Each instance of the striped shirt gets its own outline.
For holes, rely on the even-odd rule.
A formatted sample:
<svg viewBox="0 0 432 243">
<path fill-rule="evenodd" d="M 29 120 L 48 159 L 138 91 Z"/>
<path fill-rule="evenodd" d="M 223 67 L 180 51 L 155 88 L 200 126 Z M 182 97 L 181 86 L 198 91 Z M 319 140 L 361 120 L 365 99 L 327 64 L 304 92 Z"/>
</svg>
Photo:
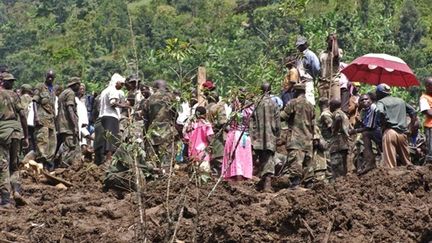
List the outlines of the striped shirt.
<svg viewBox="0 0 432 243">
<path fill-rule="evenodd" d="M 367 128 L 374 129 L 378 127 L 377 114 L 376 108 L 376 104 L 371 104 L 371 106 L 367 109 L 362 110 L 361 119 L 363 125 Z"/>
</svg>

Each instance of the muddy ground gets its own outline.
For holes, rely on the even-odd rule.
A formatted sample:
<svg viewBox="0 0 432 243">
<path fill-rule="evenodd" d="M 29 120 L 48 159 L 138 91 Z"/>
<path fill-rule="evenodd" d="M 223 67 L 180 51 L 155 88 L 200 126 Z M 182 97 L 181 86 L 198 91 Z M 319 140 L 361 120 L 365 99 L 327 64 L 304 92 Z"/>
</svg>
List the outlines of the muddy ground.
<svg viewBox="0 0 432 243">
<path fill-rule="evenodd" d="M 66 190 L 57 188 L 51 185 L 41 177 L 34 177 L 27 173 L 23 175 L 24 196 L 29 200 L 29 205 L 15 209 L 0 211 L 0 242 L 138 242 L 147 236 L 148 242 L 165 242 L 173 240 L 177 242 L 214 242 L 218 241 L 229 242 L 340 242 L 429 242 L 432 238 L 432 196 L 430 190 L 432 186 L 432 166 L 426 167 L 399 168 L 393 170 L 377 169 L 360 177 L 353 175 L 339 179 L 333 184 L 318 184 L 307 190 L 293 190 L 283 189 L 274 193 L 258 193 L 252 181 L 233 184 L 221 183 L 209 198 L 207 197 L 215 183 L 214 178 L 206 184 L 197 185 L 197 180 L 190 181 L 187 173 L 179 172 L 171 178 L 169 196 L 167 201 L 167 178 L 147 183 L 143 192 L 144 210 L 144 224 L 140 223 L 136 193 L 104 192 L 102 186 L 103 170 L 91 164 L 86 164 L 77 168 L 64 171 L 57 175 L 75 184 Z"/>
</svg>

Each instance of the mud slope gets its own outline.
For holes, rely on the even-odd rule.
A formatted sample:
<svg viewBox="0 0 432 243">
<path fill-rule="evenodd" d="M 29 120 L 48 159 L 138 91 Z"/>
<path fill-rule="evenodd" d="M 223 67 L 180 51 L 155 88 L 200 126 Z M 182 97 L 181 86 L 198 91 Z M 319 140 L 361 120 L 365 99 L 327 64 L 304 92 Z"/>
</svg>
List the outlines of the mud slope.
<svg viewBox="0 0 432 243">
<path fill-rule="evenodd" d="M 135 235 L 139 228 L 139 215 L 135 194 L 127 193 L 103 192 L 101 183 L 104 172 L 98 167 L 88 164 L 81 167 L 62 172 L 58 175 L 76 184 L 67 190 L 58 189 L 41 181 L 36 182 L 32 176 L 24 175 L 24 196 L 31 202 L 28 206 L 8 211 L 3 209 L 0 213 L 0 238 L 8 242 L 137 242 L 144 234 L 152 242 L 164 242 L 172 240 L 175 231 L 175 240 L 182 241 L 213 242 L 217 241 L 234 242 L 261 242 L 276 241 L 299 242 L 320 242 L 327 239 L 331 242 L 425 242 L 432 240 L 432 196 L 430 190 L 432 186 L 432 167 L 400 168 L 393 170 L 378 169 L 360 177 L 354 175 L 339 179 L 332 185 L 319 184 L 308 190 L 290 190 L 284 189 L 274 193 L 256 193 L 253 182 L 246 182 L 234 184 L 222 183 L 208 199 L 207 195 L 216 181 L 196 187 L 196 181 L 190 182 L 186 174 L 178 173 L 171 180 L 169 197 L 167 198 L 168 178 L 147 183 L 143 196 L 145 211 L 144 233 Z"/>
</svg>

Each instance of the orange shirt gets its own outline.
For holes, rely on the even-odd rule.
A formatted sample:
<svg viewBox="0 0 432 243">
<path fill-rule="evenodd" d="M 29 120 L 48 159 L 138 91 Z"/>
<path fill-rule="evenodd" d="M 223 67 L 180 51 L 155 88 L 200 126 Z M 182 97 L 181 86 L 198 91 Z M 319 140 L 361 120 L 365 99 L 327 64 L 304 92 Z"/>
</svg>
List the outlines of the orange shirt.
<svg viewBox="0 0 432 243">
<path fill-rule="evenodd" d="M 422 96 L 420 98 L 420 111 L 422 112 L 428 110 L 432 108 L 432 96 L 427 94 L 422 94 Z M 432 116 L 426 115 L 425 116 L 424 127 L 428 128 L 432 128 Z"/>
<path fill-rule="evenodd" d="M 283 84 L 282 85 L 283 90 L 285 91 L 289 90 L 292 86 L 300 81 L 298 69 L 294 67 L 293 68 L 292 67 L 286 75 L 285 75 Z"/>
</svg>

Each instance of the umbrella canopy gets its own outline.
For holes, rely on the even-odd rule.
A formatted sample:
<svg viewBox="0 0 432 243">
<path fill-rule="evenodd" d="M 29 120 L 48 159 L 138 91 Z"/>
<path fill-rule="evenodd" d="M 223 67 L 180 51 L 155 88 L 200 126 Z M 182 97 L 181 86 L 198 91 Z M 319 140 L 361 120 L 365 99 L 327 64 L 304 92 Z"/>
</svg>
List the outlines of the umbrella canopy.
<svg viewBox="0 0 432 243">
<path fill-rule="evenodd" d="M 367 54 L 356 59 L 349 65 L 341 71 L 351 81 L 356 81 L 376 85 L 381 83 L 385 83 L 391 86 L 407 87 L 412 86 L 418 86 L 419 83 L 414 74 L 407 64 L 401 59 L 397 57 L 385 54 Z"/>
</svg>

